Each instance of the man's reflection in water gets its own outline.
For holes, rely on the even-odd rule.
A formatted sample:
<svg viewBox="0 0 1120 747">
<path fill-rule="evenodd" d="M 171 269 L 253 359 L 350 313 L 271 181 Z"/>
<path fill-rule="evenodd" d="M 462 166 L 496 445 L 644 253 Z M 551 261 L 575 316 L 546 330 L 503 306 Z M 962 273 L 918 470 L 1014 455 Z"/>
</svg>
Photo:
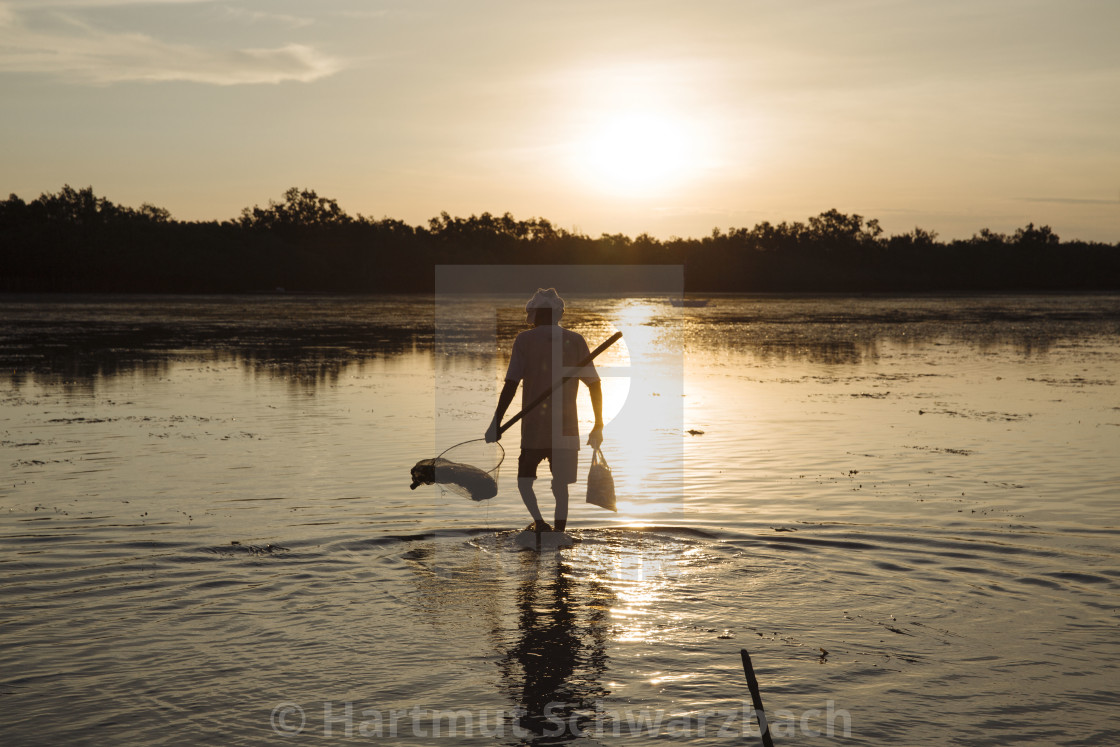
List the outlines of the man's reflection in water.
<svg viewBox="0 0 1120 747">
<path fill-rule="evenodd" d="M 507 648 L 500 664 L 504 681 L 515 706 L 525 711 L 518 726 L 526 732 L 527 743 L 534 745 L 560 744 L 577 738 L 594 724 L 595 702 L 610 693 L 601 684 L 607 665 L 606 645 L 608 638 L 609 612 L 614 595 L 608 587 L 593 581 L 577 582 L 570 567 L 559 557 L 526 552 L 520 554 L 522 576 L 517 593 L 517 639 Z"/>
</svg>

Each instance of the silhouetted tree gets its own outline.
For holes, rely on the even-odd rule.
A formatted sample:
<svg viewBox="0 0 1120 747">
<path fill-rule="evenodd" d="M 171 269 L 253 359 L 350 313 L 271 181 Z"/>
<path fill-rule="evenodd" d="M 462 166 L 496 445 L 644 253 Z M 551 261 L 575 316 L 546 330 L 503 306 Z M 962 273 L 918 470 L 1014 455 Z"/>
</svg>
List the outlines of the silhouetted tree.
<svg viewBox="0 0 1120 747">
<path fill-rule="evenodd" d="M 319 197 L 315 191 L 293 187 L 284 192 L 283 201 L 278 203 L 270 200 L 268 207 L 263 209 L 258 206 L 243 209 L 239 223 L 242 227 L 271 229 L 280 228 L 302 228 L 349 225 L 354 220 L 342 210 L 335 199 Z"/>
<path fill-rule="evenodd" d="M 1020 245 L 1035 245 L 1052 246 L 1060 243 L 1059 237 L 1053 232 L 1049 226 L 1044 226 L 1035 228 L 1033 223 L 1029 223 L 1026 227 L 1022 228 L 1016 230 L 1012 238 L 1013 242 Z"/>
</svg>

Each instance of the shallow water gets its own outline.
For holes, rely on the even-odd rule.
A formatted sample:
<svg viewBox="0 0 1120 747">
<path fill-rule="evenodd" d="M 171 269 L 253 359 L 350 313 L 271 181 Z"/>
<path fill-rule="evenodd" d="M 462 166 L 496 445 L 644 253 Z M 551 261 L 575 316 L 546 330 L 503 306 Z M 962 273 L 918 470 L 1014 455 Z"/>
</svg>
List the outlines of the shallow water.
<svg viewBox="0 0 1120 747">
<path fill-rule="evenodd" d="M 0 298 L 0 461 L 7 467 L 0 490 L 0 715 L 5 743 L 256 743 L 278 738 L 425 744 L 644 744 L 657 741 L 720 745 L 756 734 L 738 651 L 750 650 L 777 744 L 1106 744 L 1120 742 L 1116 705 L 1120 595 L 1120 298 L 1113 296 L 898 298 L 728 298 L 697 309 L 672 309 L 660 299 L 573 299 L 570 323 L 594 344 L 619 326 L 627 343 L 606 354 L 607 442 L 622 509 L 617 515 L 583 504 L 582 481 L 573 488 L 571 528 L 579 544 L 555 554 L 517 552 L 512 536 L 528 520 L 515 487 L 516 431 L 509 432 L 497 499 L 477 504 L 433 487 L 408 491 L 411 463 L 482 432 L 495 400 L 517 314 L 475 325 L 468 306 L 459 327 L 434 329 L 429 298 Z M 661 413 L 653 428 L 633 413 Z"/>
</svg>

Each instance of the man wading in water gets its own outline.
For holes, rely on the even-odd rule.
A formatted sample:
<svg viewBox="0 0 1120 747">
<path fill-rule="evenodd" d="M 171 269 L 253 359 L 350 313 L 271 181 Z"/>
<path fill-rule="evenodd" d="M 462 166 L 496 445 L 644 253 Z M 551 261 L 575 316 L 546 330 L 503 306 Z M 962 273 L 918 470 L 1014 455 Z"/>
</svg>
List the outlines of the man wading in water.
<svg viewBox="0 0 1120 747">
<path fill-rule="evenodd" d="M 577 480 L 577 459 L 580 446 L 576 401 L 579 380 L 588 386 L 596 423 L 586 442 L 594 448 L 601 446 L 603 436 L 602 397 L 600 379 L 592 363 L 579 370 L 568 370 L 590 355 L 587 343 L 581 335 L 558 325 L 564 310 L 564 302 L 553 289 L 539 289 L 526 305 L 527 318 L 534 328 L 521 332 L 515 339 L 503 387 L 492 422 L 484 437 L 488 443 L 500 440 L 499 427 L 520 382 L 524 381 L 522 405 L 529 403 L 548 390 L 557 379 L 567 374 L 573 376 L 557 392 L 522 417 L 521 452 L 518 462 L 518 490 L 534 521 L 528 528 L 537 532 L 564 531 L 568 512 L 568 486 Z M 533 487 L 538 465 L 548 458 L 552 479 L 551 485 L 555 500 L 554 526 L 550 527 L 543 519 Z"/>
</svg>

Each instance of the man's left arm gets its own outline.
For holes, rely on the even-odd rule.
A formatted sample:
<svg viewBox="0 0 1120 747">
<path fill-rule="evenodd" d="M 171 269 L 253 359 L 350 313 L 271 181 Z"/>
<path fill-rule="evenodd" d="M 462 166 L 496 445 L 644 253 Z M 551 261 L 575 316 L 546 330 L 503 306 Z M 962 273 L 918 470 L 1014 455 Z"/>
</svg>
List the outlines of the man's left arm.
<svg viewBox="0 0 1120 747">
<path fill-rule="evenodd" d="M 602 405 L 602 390 L 600 381 L 590 382 L 592 383 L 585 382 L 589 390 L 590 398 L 595 419 L 595 424 L 588 437 L 587 443 L 595 449 L 600 448 L 603 440 L 603 429 L 604 427 Z"/>
</svg>

